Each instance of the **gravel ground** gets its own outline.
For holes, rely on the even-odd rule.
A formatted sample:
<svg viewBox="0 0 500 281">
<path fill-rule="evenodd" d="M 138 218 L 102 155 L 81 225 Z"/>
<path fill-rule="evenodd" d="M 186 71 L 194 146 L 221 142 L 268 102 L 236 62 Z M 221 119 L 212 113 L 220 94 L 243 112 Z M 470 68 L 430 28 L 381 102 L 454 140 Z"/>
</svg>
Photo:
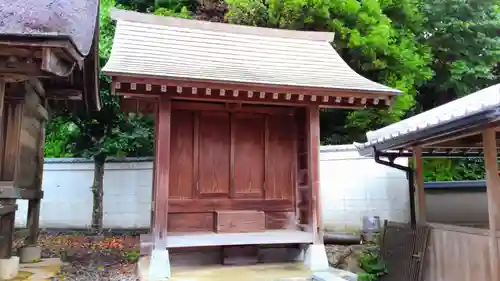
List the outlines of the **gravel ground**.
<svg viewBox="0 0 500 281">
<path fill-rule="evenodd" d="M 80 264 L 72 262 L 62 267 L 61 271 L 56 279 L 56 280 L 67 281 L 131 281 L 137 281 L 139 280 L 134 271 L 135 265 L 130 265 L 124 268 L 123 264 L 119 268 L 112 266 L 90 266 L 86 264 Z"/>
<path fill-rule="evenodd" d="M 47 258 L 60 257 L 65 263 L 60 272 L 54 281 L 134 281 L 139 280 L 135 274 L 135 265 L 136 261 L 139 256 L 139 237 L 127 235 L 98 237 L 92 237 L 77 233 L 73 234 L 44 233 L 39 236 L 38 244 L 42 247 L 42 257 Z M 25 237 L 21 234 L 16 236 L 14 247 L 15 252 L 22 245 Z"/>
</svg>

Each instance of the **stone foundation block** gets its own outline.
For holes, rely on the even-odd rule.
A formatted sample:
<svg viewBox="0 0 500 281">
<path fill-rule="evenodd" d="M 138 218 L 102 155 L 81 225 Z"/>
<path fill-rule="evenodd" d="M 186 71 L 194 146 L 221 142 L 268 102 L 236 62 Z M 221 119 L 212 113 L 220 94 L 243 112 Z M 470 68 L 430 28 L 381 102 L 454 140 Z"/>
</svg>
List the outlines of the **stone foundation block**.
<svg viewBox="0 0 500 281">
<path fill-rule="evenodd" d="M 19 264 L 20 260 L 18 256 L 13 256 L 9 259 L 0 259 L 0 280 L 6 280 L 11 279 L 16 277 L 19 271 Z"/>
<path fill-rule="evenodd" d="M 40 262 L 41 258 L 41 247 L 37 246 L 26 246 L 19 249 L 19 254 L 20 262 L 23 263 L 31 263 Z"/>
<path fill-rule="evenodd" d="M 312 244 L 307 247 L 305 252 L 304 261 L 305 266 L 309 268 L 312 271 L 327 271 L 329 268 L 329 264 L 326 252 L 325 246 L 322 244 Z"/>
</svg>

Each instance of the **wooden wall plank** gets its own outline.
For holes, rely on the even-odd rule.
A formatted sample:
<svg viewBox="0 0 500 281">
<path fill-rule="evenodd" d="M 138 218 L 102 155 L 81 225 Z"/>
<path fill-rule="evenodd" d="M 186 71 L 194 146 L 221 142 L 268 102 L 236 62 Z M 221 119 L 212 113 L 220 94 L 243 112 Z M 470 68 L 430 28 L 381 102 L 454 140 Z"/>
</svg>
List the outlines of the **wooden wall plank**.
<svg viewBox="0 0 500 281">
<path fill-rule="evenodd" d="M 428 243 L 422 280 L 427 281 L 444 281 L 448 280 L 459 281 L 493 280 L 489 262 L 489 246 L 488 235 L 467 227 L 460 227 L 454 226 L 455 230 L 445 225 L 432 224 L 430 236 Z"/>
<path fill-rule="evenodd" d="M 215 223 L 216 233 L 233 233 L 256 232 L 263 231 L 266 229 L 265 218 L 265 213 L 261 211 L 249 210 L 238 210 L 234 211 L 216 211 Z"/>
<path fill-rule="evenodd" d="M 10 102 L 5 104 L 6 125 L 5 132 L 6 132 L 5 139 L 5 149 L 2 176 L 1 181 L 15 181 L 17 168 L 19 161 L 18 157 L 19 153 L 19 144 L 23 107 L 21 103 L 14 102 Z"/>
<path fill-rule="evenodd" d="M 228 197 L 230 189 L 230 153 L 229 149 L 230 145 L 230 121 L 229 114 L 225 112 L 200 112 L 199 133 L 200 150 L 199 161 L 199 193 L 200 197 Z"/>
<path fill-rule="evenodd" d="M 277 229 L 296 229 L 295 217 L 295 213 L 293 212 L 267 212 L 265 213 L 266 219 L 266 229 L 272 230 Z"/>
<path fill-rule="evenodd" d="M 210 232 L 214 231 L 214 213 L 210 212 L 211 213 L 170 213 L 168 223 L 168 232 Z"/>
<path fill-rule="evenodd" d="M 291 200 L 270 200 L 248 199 L 224 199 L 219 199 L 171 199 L 169 202 L 169 212 L 174 213 L 183 213 L 206 212 L 214 212 L 220 210 L 250 210 L 273 211 L 281 211 L 288 212 L 294 210 L 294 202 Z"/>
<path fill-rule="evenodd" d="M 232 186 L 232 194 L 234 198 L 263 198 L 264 176 L 265 172 L 264 161 L 265 163 L 264 154 L 265 154 L 264 147 L 264 116 L 259 114 L 249 114 L 235 113 L 233 122 L 234 134 L 234 186 Z"/>
<path fill-rule="evenodd" d="M 171 165 L 169 195 L 170 198 L 192 198 L 193 194 L 194 183 L 193 179 L 194 167 L 194 114 L 192 111 L 178 110 L 172 110 L 172 116 L 170 161 Z"/>
<path fill-rule="evenodd" d="M 47 118 L 44 114 L 39 114 L 44 110 L 41 98 L 30 85 L 25 84 L 25 94 L 23 104 L 23 109 L 21 123 L 19 145 L 19 156 L 18 154 L 19 164 L 18 169 L 16 172 L 16 186 L 23 188 L 36 188 L 37 180 L 38 160 L 40 149 L 40 143 L 44 128 L 44 123 Z"/>
<path fill-rule="evenodd" d="M 267 164 L 266 189 L 266 199 L 293 199 L 294 190 L 295 186 L 293 180 L 294 157 L 296 157 L 296 152 L 294 148 L 294 137 L 291 124 L 293 124 L 294 120 L 292 116 L 269 116 L 268 120 L 269 144 Z"/>
</svg>

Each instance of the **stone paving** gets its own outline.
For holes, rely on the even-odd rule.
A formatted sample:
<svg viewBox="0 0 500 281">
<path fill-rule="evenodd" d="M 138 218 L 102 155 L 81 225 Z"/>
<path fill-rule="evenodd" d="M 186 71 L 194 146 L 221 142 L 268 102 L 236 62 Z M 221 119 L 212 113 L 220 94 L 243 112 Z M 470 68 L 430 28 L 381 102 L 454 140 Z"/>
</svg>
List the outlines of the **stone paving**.
<svg viewBox="0 0 500 281">
<path fill-rule="evenodd" d="M 43 281 L 50 280 L 55 277 L 60 270 L 62 265 L 62 261 L 58 258 L 49 258 L 47 259 L 42 259 L 40 262 L 23 264 L 21 263 L 19 268 L 19 272 L 16 277 L 9 281 Z"/>
</svg>

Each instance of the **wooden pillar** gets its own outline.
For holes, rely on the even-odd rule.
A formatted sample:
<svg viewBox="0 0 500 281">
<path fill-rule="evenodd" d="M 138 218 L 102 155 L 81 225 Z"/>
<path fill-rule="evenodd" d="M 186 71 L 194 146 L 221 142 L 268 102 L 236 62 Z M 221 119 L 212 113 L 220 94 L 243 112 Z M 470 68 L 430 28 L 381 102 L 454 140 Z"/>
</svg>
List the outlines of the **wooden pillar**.
<svg viewBox="0 0 500 281">
<path fill-rule="evenodd" d="M 167 231 L 169 184 L 170 158 L 170 144 L 171 122 L 171 100 L 169 96 L 160 96 L 158 110 L 156 116 L 156 134 L 155 157 L 154 189 L 153 214 L 154 214 L 153 221 L 153 248 L 166 248 Z"/>
<path fill-rule="evenodd" d="M 310 192 L 309 199 L 310 197 L 310 218 L 309 222 L 312 227 L 314 243 L 322 243 L 323 241 L 320 203 L 320 194 L 319 196 L 320 184 L 319 166 L 320 158 L 320 137 L 319 114 L 319 106 L 309 106 L 307 109 L 306 127 L 307 125 L 308 147 L 308 184 Z"/>
<path fill-rule="evenodd" d="M 28 206 L 27 223 L 29 234 L 26 241 L 27 245 L 34 245 L 37 243 L 39 231 L 39 222 L 40 216 L 41 198 L 37 196 L 36 198 L 29 200 Z M 38 143 L 38 147 L 37 164 L 35 182 L 35 188 L 38 192 L 36 193 L 40 195 L 42 194 L 44 155 L 45 129 L 45 124 L 46 120 L 40 120 L 40 131 Z M 41 103 L 47 107 L 46 101 Z"/>
<path fill-rule="evenodd" d="M 415 179 L 414 183 L 415 189 L 415 195 L 410 194 L 410 196 L 415 196 L 416 202 L 416 207 L 417 223 L 426 223 L 426 205 L 424 185 L 424 176 L 422 156 L 422 146 L 418 146 L 413 148 L 414 162 L 414 171 Z"/>
<path fill-rule="evenodd" d="M 14 226 L 15 214 L 15 207 L 14 210 L 10 212 L 4 213 L 0 215 L 0 259 L 7 259 L 11 257 L 12 253 L 12 247 Z M 0 79 L 0 121 L 3 120 L 4 111 L 5 89 L 5 82 Z M 9 199 L 0 200 L 0 204 L 6 206 L 11 205 L 15 205 L 15 200 Z M 2 140 L 0 142 L 2 146 L 6 143 L 5 139 L 5 135 L 3 135 L 3 129 L 0 131 L 2 132 L 1 136 Z M 0 165 L 1 169 L 0 174 L 0 178 L 5 174 L 4 169 L 7 167 L 4 165 Z M 4 125 L 2 121 L 0 124 Z"/>
<path fill-rule="evenodd" d="M 485 167 L 487 186 L 488 213 L 489 215 L 489 240 L 490 244 L 489 249 L 490 259 L 491 280 L 500 280 L 499 268 L 498 243 L 497 233 L 500 229 L 500 179 L 498 173 L 499 172 L 497 158 L 496 132 L 494 127 L 483 130 L 482 136 Z"/>
</svg>

